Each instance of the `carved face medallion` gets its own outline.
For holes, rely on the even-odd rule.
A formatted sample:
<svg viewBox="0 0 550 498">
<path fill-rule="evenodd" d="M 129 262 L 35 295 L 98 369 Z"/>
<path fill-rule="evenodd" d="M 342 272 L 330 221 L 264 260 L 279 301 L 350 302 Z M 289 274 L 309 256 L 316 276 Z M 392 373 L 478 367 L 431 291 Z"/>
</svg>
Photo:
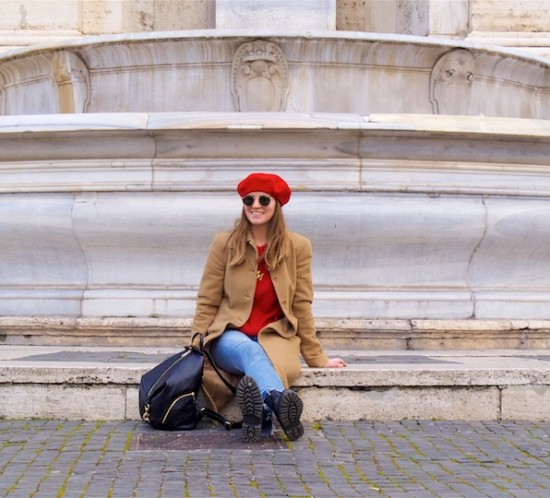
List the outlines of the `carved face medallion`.
<svg viewBox="0 0 550 498">
<path fill-rule="evenodd" d="M 469 106 L 471 93 L 471 87 L 474 77 L 474 69 L 475 63 L 473 55 L 468 50 L 462 49 L 455 49 L 441 56 L 432 69 L 430 84 L 430 98 L 433 108 L 434 114 L 467 114 Z"/>
</svg>

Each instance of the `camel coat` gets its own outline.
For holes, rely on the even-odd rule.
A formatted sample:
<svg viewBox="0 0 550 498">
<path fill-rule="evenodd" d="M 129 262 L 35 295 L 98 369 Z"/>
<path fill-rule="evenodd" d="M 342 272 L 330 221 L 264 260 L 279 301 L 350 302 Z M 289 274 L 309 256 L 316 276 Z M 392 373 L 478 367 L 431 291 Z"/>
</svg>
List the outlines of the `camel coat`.
<svg viewBox="0 0 550 498">
<path fill-rule="evenodd" d="M 264 348 L 283 384 L 288 388 L 299 377 L 301 368 L 300 353 L 309 367 L 322 367 L 327 363 L 328 359 L 317 336 L 311 309 L 313 290 L 311 270 L 312 250 L 310 240 L 292 231 L 289 238 L 289 246 L 286 257 L 278 267 L 270 272 L 275 291 L 284 314 L 284 318 L 265 327 L 259 332 L 258 342 Z M 251 236 L 249 239 L 244 262 L 237 266 L 230 267 L 228 263 L 234 250 L 228 243 L 230 232 L 223 232 L 215 235 L 209 250 L 198 293 L 196 310 L 191 331 L 205 334 L 205 347 L 211 341 L 218 337 L 227 329 L 239 329 L 247 320 L 251 312 L 257 279 L 257 250 Z M 208 376 L 205 376 L 205 387 L 208 391 Z"/>
</svg>

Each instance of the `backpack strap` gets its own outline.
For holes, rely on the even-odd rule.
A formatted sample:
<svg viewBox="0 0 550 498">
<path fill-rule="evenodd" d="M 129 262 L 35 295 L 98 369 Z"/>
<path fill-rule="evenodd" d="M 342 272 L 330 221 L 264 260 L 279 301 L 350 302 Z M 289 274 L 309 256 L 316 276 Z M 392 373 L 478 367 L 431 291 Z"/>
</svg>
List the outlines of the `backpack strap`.
<svg viewBox="0 0 550 498">
<path fill-rule="evenodd" d="M 236 389 L 225 377 L 217 366 L 211 355 L 209 351 L 204 348 L 204 336 L 201 332 L 196 332 L 192 337 L 191 343 L 191 347 L 198 352 L 207 358 L 210 362 L 214 370 L 219 377 L 232 393 L 236 396 Z M 199 339 L 199 345 L 195 347 L 195 339 L 198 335 Z"/>
<path fill-rule="evenodd" d="M 227 419 L 217 412 L 208 408 L 205 407 L 201 408 L 201 413 L 205 416 L 222 424 L 228 432 L 234 428 L 238 428 L 242 427 L 242 422 L 232 422 Z"/>
<path fill-rule="evenodd" d="M 236 395 L 236 389 L 225 377 L 221 372 L 214 361 L 209 351 L 203 350 L 203 354 L 207 357 L 216 373 L 220 378 L 229 390 L 235 395 Z"/>
<path fill-rule="evenodd" d="M 204 349 L 204 336 L 199 331 L 193 335 L 191 343 L 194 349 L 198 351 L 209 360 L 214 370 L 219 377 L 230 391 L 235 395 L 236 393 L 236 389 L 225 377 L 217 366 L 210 353 L 210 352 Z M 223 425 L 228 432 L 234 428 L 239 428 L 242 426 L 242 422 L 231 422 L 219 413 L 206 407 L 201 407 L 201 413 L 205 416 L 216 421 Z M 199 338 L 199 343 L 198 347 L 194 346 L 197 335 Z"/>
</svg>

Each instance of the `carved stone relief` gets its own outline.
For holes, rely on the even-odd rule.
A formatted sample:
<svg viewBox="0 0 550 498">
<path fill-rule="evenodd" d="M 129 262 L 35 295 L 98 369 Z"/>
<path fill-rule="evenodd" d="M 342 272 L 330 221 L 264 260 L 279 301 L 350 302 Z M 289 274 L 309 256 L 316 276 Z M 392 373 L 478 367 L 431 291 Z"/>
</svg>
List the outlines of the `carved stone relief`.
<svg viewBox="0 0 550 498">
<path fill-rule="evenodd" d="M 89 100 L 89 74 L 88 69 L 83 61 L 77 54 L 66 51 L 52 53 L 51 68 L 51 73 L 52 83 L 58 88 L 59 110 L 60 113 L 81 113 L 86 112 Z"/>
<path fill-rule="evenodd" d="M 235 53 L 232 65 L 232 92 L 235 110 L 243 112 L 277 112 L 285 110 L 288 91 L 288 67 L 286 58 L 280 48 L 274 43 L 262 39 L 242 44 Z"/>
<path fill-rule="evenodd" d="M 474 78 L 474 73 L 475 63 L 474 56 L 467 50 L 458 48 L 450 51 L 442 55 L 437 61 L 433 67 L 430 82 L 430 99 L 434 114 L 448 114 L 463 115 L 468 114 L 471 96 L 471 89 Z"/>
</svg>

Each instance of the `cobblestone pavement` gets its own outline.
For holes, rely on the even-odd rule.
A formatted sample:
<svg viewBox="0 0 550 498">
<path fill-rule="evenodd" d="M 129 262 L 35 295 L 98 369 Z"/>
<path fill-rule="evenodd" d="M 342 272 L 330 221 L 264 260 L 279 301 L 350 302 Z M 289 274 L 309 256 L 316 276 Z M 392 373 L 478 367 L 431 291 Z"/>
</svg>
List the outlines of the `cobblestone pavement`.
<svg viewBox="0 0 550 498">
<path fill-rule="evenodd" d="M 218 426 L 205 424 L 195 431 L 174 433 L 154 431 L 140 422 L 87 422 L 39 420 L 0 421 L 0 496 L 14 498 L 84 498 L 268 497 L 416 497 L 550 497 L 550 423 L 409 421 L 387 423 L 323 421 L 306 425 L 305 437 L 291 444 L 279 433 L 257 445 L 246 445 L 240 442 L 239 431 L 226 432 Z"/>
</svg>

